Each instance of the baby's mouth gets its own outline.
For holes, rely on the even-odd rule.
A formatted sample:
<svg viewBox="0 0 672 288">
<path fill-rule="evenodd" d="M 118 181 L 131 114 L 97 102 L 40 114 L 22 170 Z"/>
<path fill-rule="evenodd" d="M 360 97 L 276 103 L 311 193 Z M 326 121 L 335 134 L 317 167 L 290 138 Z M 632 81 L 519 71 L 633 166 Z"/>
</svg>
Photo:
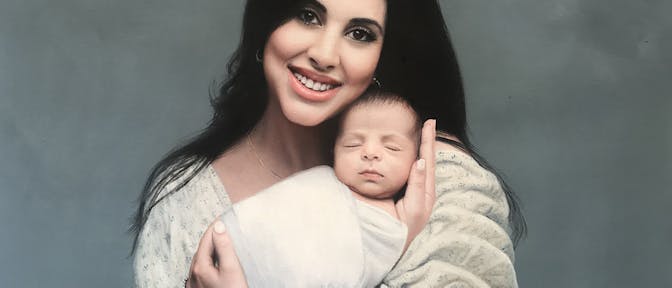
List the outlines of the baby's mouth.
<svg viewBox="0 0 672 288">
<path fill-rule="evenodd" d="M 358 173 L 368 178 L 370 177 L 375 178 L 382 178 L 385 176 L 382 174 L 374 169 L 366 169 Z"/>
</svg>

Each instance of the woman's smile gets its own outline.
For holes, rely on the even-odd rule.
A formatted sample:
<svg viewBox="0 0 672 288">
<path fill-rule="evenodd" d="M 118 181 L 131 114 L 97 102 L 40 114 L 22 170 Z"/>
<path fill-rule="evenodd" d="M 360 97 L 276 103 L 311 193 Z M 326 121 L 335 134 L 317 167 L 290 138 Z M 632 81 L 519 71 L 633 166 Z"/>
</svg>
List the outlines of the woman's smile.
<svg viewBox="0 0 672 288">
<path fill-rule="evenodd" d="M 332 85 L 317 81 L 300 74 L 301 73 L 294 73 L 294 76 L 306 87 L 315 91 L 324 91 L 332 89 L 333 87 Z"/>
<path fill-rule="evenodd" d="M 339 88 L 342 84 L 334 79 L 314 73 L 308 70 L 290 66 L 290 74 L 288 77 L 290 82 L 290 86 L 298 96 L 310 101 L 320 102 L 329 100 L 338 92 Z"/>
</svg>

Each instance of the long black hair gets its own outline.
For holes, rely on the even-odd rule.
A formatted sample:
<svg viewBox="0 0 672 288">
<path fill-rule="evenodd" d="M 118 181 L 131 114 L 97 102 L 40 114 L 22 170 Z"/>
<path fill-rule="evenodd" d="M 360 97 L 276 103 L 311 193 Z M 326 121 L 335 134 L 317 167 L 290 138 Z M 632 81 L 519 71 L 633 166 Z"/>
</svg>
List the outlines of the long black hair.
<svg viewBox="0 0 672 288">
<path fill-rule="evenodd" d="M 264 47 L 272 31 L 295 15 L 309 0 L 248 0 L 244 11 L 241 41 L 227 65 L 227 77 L 211 101 L 214 112 L 212 119 L 203 131 L 185 144 L 170 152 L 153 167 L 139 198 L 139 205 L 129 230 L 134 237 L 132 254 L 137 246 L 138 237 L 153 207 L 163 199 L 183 187 L 199 172 L 251 130 L 261 118 L 268 102 L 267 87 L 262 65 L 256 61 L 256 56 Z M 438 3 L 434 0 L 386 0 L 387 7 L 384 43 L 376 74 L 389 90 L 405 97 L 422 118 L 436 118 L 438 129 L 456 136 L 463 142 L 476 159 L 480 159 L 474 151 L 466 135 L 466 112 L 462 82 L 457 62 Z M 514 195 L 503 182 L 510 208 L 510 220 L 512 224 L 514 244 L 524 235 L 525 223 Z M 183 179 L 170 191 L 162 192 L 167 184 L 179 179 Z"/>
<path fill-rule="evenodd" d="M 422 119 L 437 119 L 437 130 L 456 136 L 462 142 L 457 144 L 466 151 L 484 168 L 492 172 L 497 178 L 505 193 L 509 207 L 509 219 L 514 246 L 525 236 L 527 228 L 518 199 L 499 173 L 488 164 L 477 152 L 467 134 L 467 118 L 463 83 L 456 55 L 438 3 L 433 0 L 425 1 L 388 1 L 388 17 L 393 20 L 386 23 L 386 29 L 393 32 L 385 34 L 383 50 L 376 73 L 377 77 L 386 91 L 404 96 Z"/>
</svg>

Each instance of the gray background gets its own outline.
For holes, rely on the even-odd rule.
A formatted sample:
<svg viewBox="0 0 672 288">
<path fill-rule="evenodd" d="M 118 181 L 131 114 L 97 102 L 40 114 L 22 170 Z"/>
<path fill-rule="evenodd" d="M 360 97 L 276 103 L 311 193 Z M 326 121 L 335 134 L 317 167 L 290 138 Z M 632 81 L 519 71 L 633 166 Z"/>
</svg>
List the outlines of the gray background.
<svg viewBox="0 0 672 288">
<path fill-rule="evenodd" d="M 503 172 L 523 202 L 530 233 L 517 252 L 517 271 L 521 287 L 672 287 L 672 225 L 664 208 L 672 206 L 671 179 L 672 105 L 670 83 L 672 79 L 672 1 L 563 0 L 559 1 L 515 0 L 502 1 L 458 0 L 441 2 L 464 70 L 472 135 L 484 155 Z M 243 1 L 15 0 L 0 0 L 0 277 L 3 287 L 123 287 L 131 284 L 130 237 L 124 233 L 138 194 L 150 167 L 168 150 L 203 127 L 209 118 L 208 93 L 213 82 L 223 78 L 225 63 L 238 41 Z"/>
</svg>

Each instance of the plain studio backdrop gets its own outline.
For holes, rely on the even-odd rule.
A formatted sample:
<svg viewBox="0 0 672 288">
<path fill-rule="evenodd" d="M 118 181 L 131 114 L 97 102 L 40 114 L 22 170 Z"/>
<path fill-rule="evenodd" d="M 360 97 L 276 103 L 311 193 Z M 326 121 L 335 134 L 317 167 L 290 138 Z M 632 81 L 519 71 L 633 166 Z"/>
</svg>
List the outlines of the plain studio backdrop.
<svg viewBox="0 0 672 288">
<path fill-rule="evenodd" d="M 672 204 L 672 90 L 669 85 L 672 81 L 672 1 L 538 0 L 458 0 L 440 1 L 462 66 L 466 88 L 471 134 L 481 153 L 504 174 L 521 199 L 530 232 L 517 251 L 516 265 L 520 287 L 672 287 L 672 226 L 668 212 Z M 131 285 L 131 238 L 126 231 L 141 188 L 152 166 L 170 149 L 205 126 L 210 116 L 209 89 L 225 75 L 225 62 L 238 43 L 243 1 L 206 1 L 0 0 L 0 277 L 1 287 L 126 287 Z"/>
</svg>

